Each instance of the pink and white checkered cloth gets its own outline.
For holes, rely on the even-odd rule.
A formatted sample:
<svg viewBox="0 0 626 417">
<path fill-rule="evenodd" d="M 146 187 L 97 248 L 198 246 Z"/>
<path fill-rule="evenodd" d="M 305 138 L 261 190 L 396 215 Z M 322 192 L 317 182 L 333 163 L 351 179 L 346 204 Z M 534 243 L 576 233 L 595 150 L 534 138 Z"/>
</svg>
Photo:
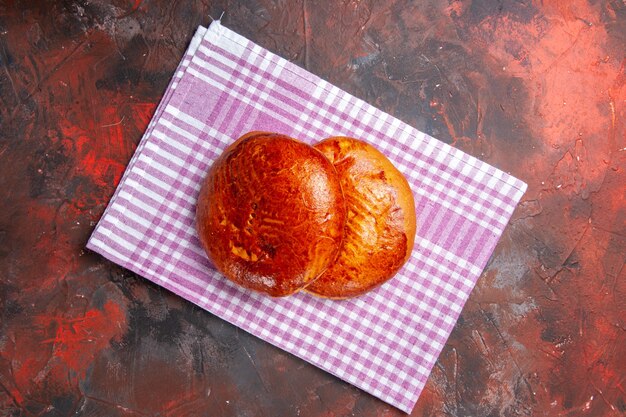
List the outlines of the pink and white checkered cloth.
<svg viewBox="0 0 626 417">
<path fill-rule="evenodd" d="M 436 360 L 515 207 L 526 189 L 526 184 L 403 123 L 222 26 L 214 21 L 208 29 L 199 28 L 111 201 L 89 241 L 89 248 L 251 333 L 323 369 L 406 412 L 411 412 Z M 210 165 L 233 140 L 251 130 L 280 132 L 310 143 L 332 136 L 345 135 L 365 139 L 384 152 L 409 180 L 415 197 L 418 229 L 412 256 L 397 276 L 379 288 L 359 298 L 343 301 L 323 300 L 304 293 L 277 300 L 239 288 L 214 270 L 203 252 L 195 232 L 194 213 L 199 186 Z"/>
</svg>

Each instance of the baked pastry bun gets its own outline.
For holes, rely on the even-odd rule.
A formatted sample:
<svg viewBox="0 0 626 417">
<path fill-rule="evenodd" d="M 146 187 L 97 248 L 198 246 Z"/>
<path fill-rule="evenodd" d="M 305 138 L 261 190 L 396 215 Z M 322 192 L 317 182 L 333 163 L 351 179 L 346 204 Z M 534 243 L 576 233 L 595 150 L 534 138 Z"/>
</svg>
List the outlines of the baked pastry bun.
<svg viewBox="0 0 626 417">
<path fill-rule="evenodd" d="M 344 137 L 332 137 L 315 145 L 334 165 L 340 178 L 346 204 L 347 218 L 342 247 L 336 261 L 316 280 L 306 287 L 306 291 L 319 296 L 337 299 L 358 296 L 389 280 L 405 263 L 412 251 L 416 228 L 415 203 L 408 183 L 404 177 L 383 154 L 367 143 L 356 139 Z"/>
<path fill-rule="evenodd" d="M 338 176 L 333 166 L 321 152 L 309 145 L 283 135 L 263 132 L 252 132 L 243 136 L 226 149 L 211 167 L 200 191 L 196 212 L 197 228 L 200 240 L 214 266 L 228 278 L 241 286 L 275 296 L 286 296 L 298 291 L 320 275 L 336 259 L 343 236 L 346 210 Z"/>
</svg>

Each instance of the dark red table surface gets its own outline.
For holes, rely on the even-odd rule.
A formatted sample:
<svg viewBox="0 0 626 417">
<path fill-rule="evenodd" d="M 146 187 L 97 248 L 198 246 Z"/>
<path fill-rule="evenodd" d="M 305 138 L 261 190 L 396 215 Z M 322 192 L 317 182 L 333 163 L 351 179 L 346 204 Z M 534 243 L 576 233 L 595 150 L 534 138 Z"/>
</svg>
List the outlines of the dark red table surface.
<svg viewBox="0 0 626 417">
<path fill-rule="evenodd" d="M 529 1 L 525 0 L 397 1 L 94 1 L 0 1 L 0 416 L 403 416 L 403 412 L 244 332 L 164 290 L 84 249 L 85 243 L 108 202 L 196 27 L 225 12 L 222 24 L 406 122 L 527 182 L 530 186 L 455 326 L 412 415 L 417 416 L 605 416 L 626 414 L 626 59 L 626 3 L 622 0 Z"/>
</svg>

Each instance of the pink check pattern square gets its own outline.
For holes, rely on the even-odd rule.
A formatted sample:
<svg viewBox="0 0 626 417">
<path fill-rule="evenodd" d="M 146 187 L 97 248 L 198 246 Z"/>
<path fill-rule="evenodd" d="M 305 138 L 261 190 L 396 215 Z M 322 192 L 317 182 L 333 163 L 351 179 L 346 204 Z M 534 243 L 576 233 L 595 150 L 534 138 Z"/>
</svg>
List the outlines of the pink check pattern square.
<svg viewBox="0 0 626 417">
<path fill-rule="evenodd" d="M 321 368 L 406 412 L 411 411 L 462 309 L 527 186 L 523 182 L 413 128 L 214 22 L 208 29 L 199 28 L 175 74 L 114 195 L 88 243 L 89 248 L 249 332 Z M 277 131 L 311 143 L 330 136 L 345 135 L 363 138 L 382 150 L 407 177 L 414 193 L 418 216 L 417 238 L 410 260 L 394 279 L 360 298 L 334 302 L 300 294 L 277 300 L 238 288 L 212 268 L 200 246 L 194 227 L 194 209 L 201 181 L 210 165 L 234 139 L 251 130 Z"/>
</svg>

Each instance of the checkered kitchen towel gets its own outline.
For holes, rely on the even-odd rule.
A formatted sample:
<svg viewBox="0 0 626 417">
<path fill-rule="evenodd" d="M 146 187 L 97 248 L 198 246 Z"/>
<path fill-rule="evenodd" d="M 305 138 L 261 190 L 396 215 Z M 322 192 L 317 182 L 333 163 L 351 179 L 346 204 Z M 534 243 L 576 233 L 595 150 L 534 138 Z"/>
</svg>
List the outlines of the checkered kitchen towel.
<svg viewBox="0 0 626 417">
<path fill-rule="evenodd" d="M 88 243 L 89 248 L 251 333 L 319 367 L 405 411 L 410 413 L 471 291 L 527 185 L 522 182 L 407 125 L 227 29 L 215 21 L 207 29 L 199 28 L 175 75 L 116 192 Z M 343 301 L 319 299 L 304 293 L 277 300 L 239 288 L 213 269 L 201 249 L 194 227 L 194 211 L 200 184 L 208 168 L 230 142 L 251 130 L 280 132 L 310 143 L 329 136 L 346 135 L 365 139 L 384 152 L 408 178 L 415 196 L 418 228 L 413 255 L 398 275 L 383 286 L 359 298 Z"/>
</svg>

